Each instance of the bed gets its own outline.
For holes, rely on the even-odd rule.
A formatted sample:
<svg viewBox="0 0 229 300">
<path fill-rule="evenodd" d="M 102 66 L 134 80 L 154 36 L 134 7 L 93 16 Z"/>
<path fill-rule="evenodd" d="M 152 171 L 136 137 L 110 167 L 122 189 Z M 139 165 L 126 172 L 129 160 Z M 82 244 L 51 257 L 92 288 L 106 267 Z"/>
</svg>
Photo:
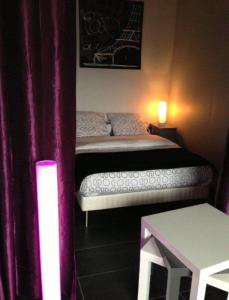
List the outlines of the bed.
<svg viewBox="0 0 229 300">
<path fill-rule="evenodd" d="M 76 186 L 77 200 L 82 211 L 86 212 L 86 226 L 88 226 L 88 212 L 95 210 L 116 208 L 174 201 L 184 201 L 190 199 L 203 199 L 208 198 L 210 188 L 214 174 L 213 169 L 209 162 L 201 157 L 186 150 L 175 143 L 159 136 L 148 134 L 145 124 L 140 120 L 138 116 L 131 114 L 111 114 L 104 115 L 100 113 L 88 112 L 78 112 L 78 128 L 76 150 Z M 101 123 L 95 121 L 96 117 L 95 114 L 99 114 Z"/>
</svg>

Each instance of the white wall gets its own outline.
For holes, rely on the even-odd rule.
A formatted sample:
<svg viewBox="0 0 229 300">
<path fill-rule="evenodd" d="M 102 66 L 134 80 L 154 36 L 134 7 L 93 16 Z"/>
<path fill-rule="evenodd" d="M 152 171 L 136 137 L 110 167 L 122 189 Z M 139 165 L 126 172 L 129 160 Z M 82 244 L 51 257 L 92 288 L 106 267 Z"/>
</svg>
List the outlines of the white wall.
<svg viewBox="0 0 229 300">
<path fill-rule="evenodd" d="M 147 117 L 153 113 L 149 111 L 150 104 L 154 99 L 163 98 L 168 98 L 171 62 L 173 47 L 176 13 L 176 0 L 144 0 L 144 7 L 143 29 L 142 46 L 142 66 L 141 70 L 98 69 L 88 68 L 79 68 L 79 52 L 78 50 L 77 74 L 77 110 L 88 110 L 108 112 L 138 112 Z M 79 33 L 78 35 L 78 48 L 79 50 Z"/>
</svg>

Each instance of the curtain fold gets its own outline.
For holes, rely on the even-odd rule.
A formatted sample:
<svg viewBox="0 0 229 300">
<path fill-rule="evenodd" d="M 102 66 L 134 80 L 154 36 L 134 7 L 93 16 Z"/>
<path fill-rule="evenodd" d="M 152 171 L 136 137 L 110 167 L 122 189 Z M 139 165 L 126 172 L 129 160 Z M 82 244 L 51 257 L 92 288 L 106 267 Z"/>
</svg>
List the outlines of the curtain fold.
<svg viewBox="0 0 229 300">
<path fill-rule="evenodd" d="M 14 241 L 14 228 L 13 205 L 14 200 L 12 174 L 12 151 L 9 126 L 8 107 L 8 96 L 4 86 L 5 83 L 3 78 L 5 74 L 3 64 L 3 52 L 0 46 L 0 157 L 1 157 L 0 162 L 0 299 L 3 300 L 14 299 L 16 284 L 15 264 Z M 2 26 L 0 26 L 0 40 L 2 37 Z M 1 101 L 4 97 L 5 101 Z"/>
<path fill-rule="evenodd" d="M 58 165 L 58 176 L 60 231 L 61 285 L 62 294 L 70 299 L 75 299 L 74 214 L 74 159 L 75 137 L 75 93 L 76 59 L 76 5 L 74 0 L 28 0 L 16 1 L 13 5 L 6 0 L 1 0 L 0 57 L 0 120 L 1 124 L 0 149 L 1 158 L 0 169 L 0 291 L 0 300 L 14 300 L 17 294 L 33 299 L 41 298 L 41 289 L 39 255 L 38 223 L 35 177 L 35 162 L 39 160 L 48 159 L 56 160 Z"/>
</svg>

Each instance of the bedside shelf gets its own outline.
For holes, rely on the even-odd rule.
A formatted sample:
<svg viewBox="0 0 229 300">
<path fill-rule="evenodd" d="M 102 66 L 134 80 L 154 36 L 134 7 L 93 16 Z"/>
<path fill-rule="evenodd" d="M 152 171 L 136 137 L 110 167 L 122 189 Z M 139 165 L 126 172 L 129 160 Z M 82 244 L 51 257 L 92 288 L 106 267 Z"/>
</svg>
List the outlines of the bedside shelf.
<svg viewBox="0 0 229 300">
<path fill-rule="evenodd" d="M 177 143 L 177 131 L 176 127 L 175 127 L 171 125 L 167 124 L 163 126 L 161 126 L 157 124 L 150 124 L 149 126 L 149 130 L 150 134 L 155 134 L 168 139 L 176 143 Z"/>
</svg>

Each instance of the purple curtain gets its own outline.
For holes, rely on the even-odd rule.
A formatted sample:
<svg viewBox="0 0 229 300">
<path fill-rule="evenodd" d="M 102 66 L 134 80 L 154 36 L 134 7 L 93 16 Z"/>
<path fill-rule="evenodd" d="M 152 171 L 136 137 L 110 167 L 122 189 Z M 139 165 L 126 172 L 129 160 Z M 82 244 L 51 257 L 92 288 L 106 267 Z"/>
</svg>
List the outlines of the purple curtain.
<svg viewBox="0 0 229 300">
<path fill-rule="evenodd" d="M 35 178 L 35 162 L 44 159 L 56 160 L 58 165 L 59 210 L 60 224 L 61 288 L 61 293 L 69 299 L 75 299 L 75 272 L 74 239 L 74 161 L 75 135 L 75 83 L 76 61 L 76 14 L 75 0 L 24 0 L 12 2 L 7 0 L 1 0 L 0 5 L 0 154 L 0 284 L 0 300 L 15 300 L 17 295 L 24 295 L 30 299 L 41 298 L 41 287 L 39 261 L 38 226 Z"/>
<path fill-rule="evenodd" d="M 218 199 L 218 207 L 223 211 L 229 215 L 229 131 L 228 131 L 226 148 L 225 153 L 224 163 L 221 177 L 219 190 Z"/>
</svg>

